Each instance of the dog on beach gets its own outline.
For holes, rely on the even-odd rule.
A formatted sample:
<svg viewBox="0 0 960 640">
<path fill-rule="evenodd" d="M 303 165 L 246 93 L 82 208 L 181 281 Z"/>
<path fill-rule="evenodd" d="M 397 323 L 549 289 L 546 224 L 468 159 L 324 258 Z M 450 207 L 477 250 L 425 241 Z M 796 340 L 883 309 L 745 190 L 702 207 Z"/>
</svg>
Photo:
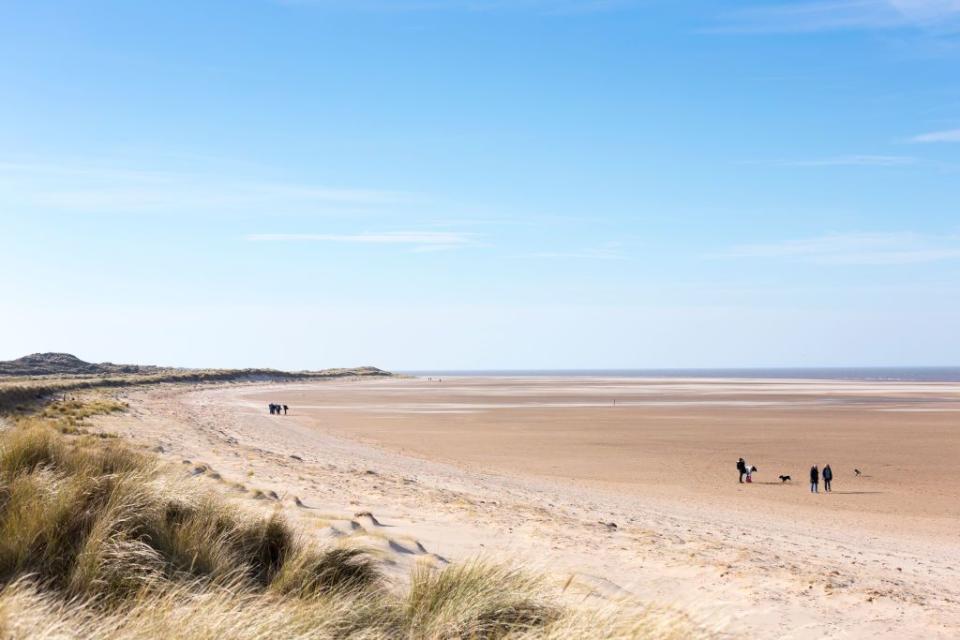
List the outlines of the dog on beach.
<svg viewBox="0 0 960 640">
<path fill-rule="evenodd" d="M 780 479 L 782 483 L 784 483 L 791 480 L 791 476 L 789 475 L 780 475 L 779 478 Z"/>
<path fill-rule="evenodd" d="M 858 469 L 854 469 L 855 475 L 858 477 L 862 475 L 861 471 Z"/>
</svg>

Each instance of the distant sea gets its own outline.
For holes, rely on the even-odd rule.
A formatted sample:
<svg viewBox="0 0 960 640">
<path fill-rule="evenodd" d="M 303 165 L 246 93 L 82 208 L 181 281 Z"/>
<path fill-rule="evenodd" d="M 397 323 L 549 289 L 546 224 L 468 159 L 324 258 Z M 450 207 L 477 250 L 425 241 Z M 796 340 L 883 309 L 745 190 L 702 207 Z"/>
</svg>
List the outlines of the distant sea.
<svg viewBox="0 0 960 640">
<path fill-rule="evenodd" d="M 960 382 L 960 367 L 829 367 L 825 368 L 718 368 L 696 369 L 606 369 L 510 370 L 469 370 L 405 371 L 400 373 L 422 377 L 465 376 L 498 377 L 594 377 L 617 378 L 747 378 L 888 381 L 917 381 Z"/>
</svg>

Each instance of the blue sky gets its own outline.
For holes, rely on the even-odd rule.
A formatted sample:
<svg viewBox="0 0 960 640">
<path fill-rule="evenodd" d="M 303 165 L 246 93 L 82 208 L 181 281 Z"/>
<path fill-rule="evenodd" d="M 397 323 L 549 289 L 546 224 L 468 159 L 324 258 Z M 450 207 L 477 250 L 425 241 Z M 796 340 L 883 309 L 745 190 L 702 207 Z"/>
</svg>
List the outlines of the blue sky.
<svg viewBox="0 0 960 640">
<path fill-rule="evenodd" d="M 956 0 L 867 0 L 769 3 L 594 0 L 226 0 L 219 2 L 6 2 L 0 14 L 0 358 L 58 349 L 89 359 L 195 366 L 271 366 L 295 369 L 370 363 L 392 369 L 892 365 L 960 365 L 960 3 Z"/>
</svg>

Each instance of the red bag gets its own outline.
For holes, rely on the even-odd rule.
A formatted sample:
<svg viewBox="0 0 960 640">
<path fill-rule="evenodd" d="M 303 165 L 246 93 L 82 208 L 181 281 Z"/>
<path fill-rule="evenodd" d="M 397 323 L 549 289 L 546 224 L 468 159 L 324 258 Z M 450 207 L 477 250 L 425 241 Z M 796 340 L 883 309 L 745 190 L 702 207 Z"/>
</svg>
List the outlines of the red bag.
<svg viewBox="0 0 960 640">
<path fill-rule="evenodd" d="M 750 475 L 747 475 L 746 480 L 747 483 L 752 483 L 752 479 Z"/>
</svg>

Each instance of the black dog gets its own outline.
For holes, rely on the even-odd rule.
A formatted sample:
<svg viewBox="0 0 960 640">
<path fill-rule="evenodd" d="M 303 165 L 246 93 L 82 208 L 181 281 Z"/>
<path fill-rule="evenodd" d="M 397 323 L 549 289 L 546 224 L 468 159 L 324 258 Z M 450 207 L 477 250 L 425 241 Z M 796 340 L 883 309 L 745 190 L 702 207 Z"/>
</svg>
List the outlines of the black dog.
<svg viewBox="0 0 960 640">
<path fill-rule="evenodd" d="M 859 477 L 860 475 L 861 477 L 862 473 L 859 469 L 854 469 L 855 473 L 855 475 Z"/>
<path fill-rule="evenodd" d="M 789 475 L 780 475 L 779 477 L 782 483 L 784 483 L 791 480 L 791 476 Z"/>
</svg>

